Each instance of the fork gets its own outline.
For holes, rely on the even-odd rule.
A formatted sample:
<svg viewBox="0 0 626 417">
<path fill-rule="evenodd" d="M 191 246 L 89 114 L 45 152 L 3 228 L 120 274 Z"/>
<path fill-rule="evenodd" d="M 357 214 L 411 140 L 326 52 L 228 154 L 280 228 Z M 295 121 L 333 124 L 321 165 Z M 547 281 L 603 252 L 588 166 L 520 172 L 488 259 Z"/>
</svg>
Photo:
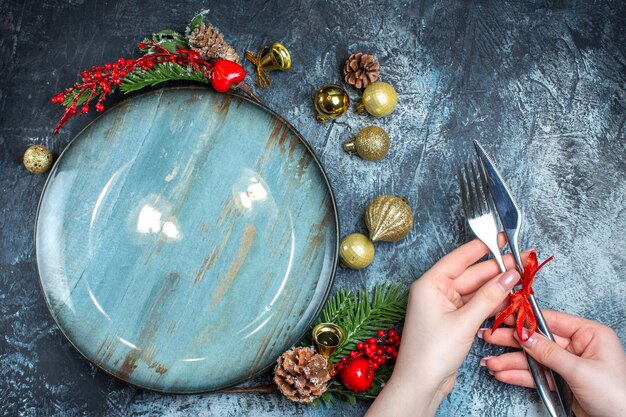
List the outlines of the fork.
<svg viewBox="0 0 626 417">
<path fill-rule="evenodd" d="M 501 272 L 505 272 L 506 268 L 498 244 L 498 225 L 495 215 L 495 211 L 489 193 L 485 174 L 482 165 L 478 162 L 476 170 L 473 161 L 465 165 L 464 173 L 459 169 L 458 178 L 463 208 L 469 225 L 476 237 L 486 245 L 495 258 Z M 557 409 L 550 394 L 549 385 L 543 367 L 530 356 L 525 354 L 537 390 L 548 411 L 552 417 L 558 417 Z"/>
</svg>

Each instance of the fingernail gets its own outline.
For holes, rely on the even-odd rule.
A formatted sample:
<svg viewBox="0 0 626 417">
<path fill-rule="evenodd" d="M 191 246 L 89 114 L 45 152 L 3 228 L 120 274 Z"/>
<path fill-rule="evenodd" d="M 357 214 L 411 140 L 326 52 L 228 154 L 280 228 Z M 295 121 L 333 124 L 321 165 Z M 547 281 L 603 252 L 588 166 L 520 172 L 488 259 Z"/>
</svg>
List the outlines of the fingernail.
<svg viewBox="0 0 626 417">
<path fill-rule="evenodd" d="M 492 358 L 492 356 L 488 356 L 488 357 L 481 358 L 479 365 L 483 367 L 487 366 L 487 360 L 491 358 Z"/>
<path fill-rule="evenodd" d="M 526 328 L 522 328 L 522 337 L 520 338 L 516 331 L 514 334 L 514 336 L 522 346 L 528 348 L 532 347 L 532 346 L 536 340 L 536 338 L 533 334 L 529 336 L 529 332 Z"/>
<path fill-rule="evenodd" d="M 494 375 L 494 372 L 492 370 L 488 369 L 488 373 L 492 376 Z"/>
<path fill-rule="evenodd" d="M 477 332 L 477 337 L 481 339 L 484 339 L 484 332 L 489 330 L 491 329 L 485 328 L 480 328 Z"/>
<path fill-rule="evenodd" d="M 503 273 L 499 279 L 499 283 L 504 287 L 504 289 L 508 290 L 513 287 L 516 282 L 518 281 L 520 277 L 518 272 L 516 270 L 512 269 Z"/>
</svg>

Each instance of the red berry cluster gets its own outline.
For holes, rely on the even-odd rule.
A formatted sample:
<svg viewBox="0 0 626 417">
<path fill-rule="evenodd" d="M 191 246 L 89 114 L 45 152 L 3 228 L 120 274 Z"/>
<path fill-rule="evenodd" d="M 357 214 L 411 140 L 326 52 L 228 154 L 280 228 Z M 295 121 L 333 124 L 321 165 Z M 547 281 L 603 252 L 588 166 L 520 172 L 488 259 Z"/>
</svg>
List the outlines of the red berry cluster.
<svg viewBox="0 0 626 417">
<path fill-rule="evenodd" d="M 368 359 L 374 370 L 385 364 L 387 361 L 396 359 L 398 354 L 398 350 L 401 340 L 400 334 L 394 329 L 389 329 L 388 331 L 382 330 L 378 330 L 377 337 L 371 337 L 365 342 L 358 342 L 356 345 L 356 350 L 350 352 L 349 356 L 342 357 L 340 362 L 337 363 L 334 368 L 334 375 L 340 373 L 347 362 L 351 359 L 362 356 Z"/>
<path fill-rule="evenodd" d="M 62 104 L 67 106 L 63 116 L 55 127 L 55 135 L 62 128 L 66 121 L 77 113 L 79 100 L 86 104 L 81 107 L 80 115 L 89 112 L 88 103 L 97 96 L 99 98 L 95 107 L 98 112 L 104 111 L 103 102 L 109 93 L 116 89 L 125 77 L 132 72 L 140 70 L 144 71 L 154 67 L 155 65 L 169 62 L 184 66 L 191 66 L 194 71 L 203 73 L 205 77 L 210 78 L 213 63 L 204 60 L 198 52 L 180 48 L 174 53 L 155 43 L 140 43 L 138 48 L 143 49 L 153 46 L 156 52 L 133 59 L 120 58 L 114 63 L 108 63 L 102 66 L 95 66 L 90 70 L 86 70 L 79 74 L 82 80 L 71 87 L 54 96 L 51 100 L 53 104 Z M 67 97 L 71 97 L 71 103 L 66 103 Z"/>
</svg>

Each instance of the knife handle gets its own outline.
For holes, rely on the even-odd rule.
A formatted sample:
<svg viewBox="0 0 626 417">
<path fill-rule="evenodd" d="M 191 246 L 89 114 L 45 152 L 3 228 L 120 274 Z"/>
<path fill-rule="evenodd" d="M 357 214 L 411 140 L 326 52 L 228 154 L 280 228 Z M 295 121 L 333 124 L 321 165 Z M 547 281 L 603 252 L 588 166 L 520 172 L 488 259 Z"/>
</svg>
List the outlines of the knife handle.
<svg viewBox="0 0 626 417">
<path fill-rule="evenodd" d="M 558 417 L 558 413 L 551 394 L 548 381 L 542 365 L 524 351 L 534 383 L 535 383 L 536 389 L 551 417 Z"/>
<path fill-rule="evenodd" d="M 555 383 L 556 389 L 566 417 L 570 417 L 573 416 L 572 410 L 573 402 L 573 394 L 566 381 L 557 373 L 551 370 L 550 370 Z M 555 339 L 538 305 L 535 297 L 531 293 L 529 300 L 533 311 L 536 317 L 539 330 L 549 339 L 554 342 Z"/>
</svg>

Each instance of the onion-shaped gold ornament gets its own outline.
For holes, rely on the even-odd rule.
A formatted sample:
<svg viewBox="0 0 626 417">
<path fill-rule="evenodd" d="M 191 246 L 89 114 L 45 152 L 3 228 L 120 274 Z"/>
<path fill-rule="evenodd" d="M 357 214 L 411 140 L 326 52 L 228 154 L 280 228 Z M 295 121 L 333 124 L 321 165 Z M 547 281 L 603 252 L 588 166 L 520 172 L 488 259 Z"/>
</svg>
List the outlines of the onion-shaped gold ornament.
<svg viewBox="0 0 626 417">
<path fill-rule="evenodd" d="M 390 145 L 390 139 L 385 130 L 377 126 L 369 126 L 362 129 L 355 138 L 345 143 L 343 147 L 346 152 L 351 153 L 357 152 L 360 157 L 366 160 L 373 161 L 382 159 L 388 152 Z"/>
<path fill-rule="evenodd" d="M 394 88 L 390 84 L 383 82 L 376 82 L 369 85 L 364 91 L 362 97 L 362 101 L 357 106 L 357 113 L 365 113 L 366 111 L 370 114 L 377 117 L 383 117 L 392 113 L 396 107 L 397 101 L 397 94 Z"/>
<path fill-rule="evenodd" d="M 407 236 L 412 229 L 413 225 L 413 215 L 410 207 L 405 199 L 396 196 L 388 195 L 382 195 L 372 200 L 366 209 L 365 214 L 365 222 L 370 232 L 370 239 L 374 242 L 379 241 L 394 242 L 402 239 Z"/>
<path fill-rule="evenodd" d="M 353 269 L 361 269 L 366 267 L 373 261 L 375 253 L 374 245 L 367 236 L 359 233 L 354 233 L 347 236 L 341 241 L 339 254 L 340 256 L 342 266 Z"/>
<path fill-rule="evenodd" d="M 45 145 L 31 145 L 26 150 L 23 156 L 23 164 L 27 170 L 32 173 L 39 174 L 46 172 L 50 169 L 53 163 L 53 159 L 51 151 Z"/>
<path fill-rule="evenodd" d="M 349 108 L 349 98 L 347 92 L 337 84 L 328 84 L 320 89 L 314 96 L 314 104 L 317 114 L 316 119 L 321 122 L 324 123 L 329 120 L 338 118 L 344 115 Z"/>
</svg>

